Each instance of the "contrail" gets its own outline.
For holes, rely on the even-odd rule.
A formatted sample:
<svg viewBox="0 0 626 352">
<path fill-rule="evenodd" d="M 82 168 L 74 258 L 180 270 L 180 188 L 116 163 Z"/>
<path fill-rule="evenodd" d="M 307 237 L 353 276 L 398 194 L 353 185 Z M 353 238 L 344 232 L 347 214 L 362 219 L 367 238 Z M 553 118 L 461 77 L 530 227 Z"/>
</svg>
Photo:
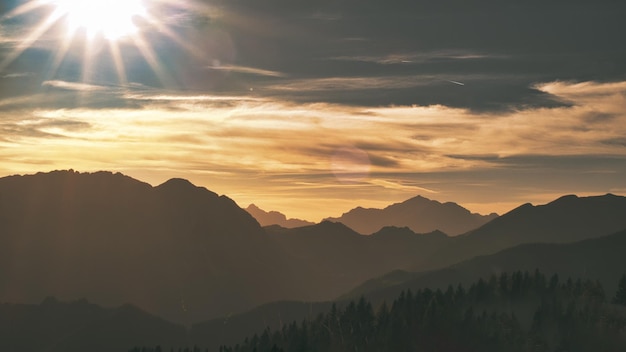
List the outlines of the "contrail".
<svg viewBox="0 0 626 352">
<path fill-rule="evenodd" d="M 445 80 L 448 82 L 459 85 L 464 86 L 465 84 L 461 82 L 449 80 Z"/>
</svg>

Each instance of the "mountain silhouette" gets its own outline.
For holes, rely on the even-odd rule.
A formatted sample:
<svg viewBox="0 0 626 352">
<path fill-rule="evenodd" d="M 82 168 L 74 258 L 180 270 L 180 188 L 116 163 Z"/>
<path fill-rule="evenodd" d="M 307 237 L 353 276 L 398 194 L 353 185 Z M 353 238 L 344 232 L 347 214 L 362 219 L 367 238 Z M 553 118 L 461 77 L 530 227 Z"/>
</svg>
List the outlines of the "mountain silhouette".
<svg viewBox="0 0 626 352">
<path fill-rule="evenodd" d="M 307 270 L 316 274 L 311 279 L 320 284 L 310 291 L 316 299 L 328 300 L 341 294 L 341 290 L 349 291 L 351 283 L 356 285 L 380 273 L 384 274 L 397 270 L 417 272 L 442 268 L 482 255 L 487 255 L 525 243 L 565 243 L 604 236 L 626 228 L 626 219 L 623 215 L 626 208 L 626 198 L 612 195 L 591 197 L 565 196 L 545 205 L 535 206 L 528 204 L 519 207 L 466 234 L 450 237 L 438 231 L 420 236 L 407 227 L 386 227 L 369 236 L 361 235 L 344 224 L 325 221 L 317 225 L 291 229 L 270 226 L 265 228 L 271 239 L 298 261 L 307 265 Z"/>
<path fill-rule="evenodd" d="M 285 215 L 279 212 L 275 211 L 266 212 L 258 207 L 254 204 L 250 204 L 245 210 L 253 216 L 259 223 L 262 226 L 278 225 L 285 228 L 293 228 L 305 226 L 313 225 L 315 223 L 303 220 L 291 218 L 287 219 Z"/>
<path fill-rule="evenodd" d="M 606 290 L 607 297 L 613 297 L 617 289 L 617 284 L 626 267 L 626 257 L 623 252 L 626 247 L 626 230 L 611 235 L 569 243 L 537 243 L 525 244 L 503 250 L 497 253 L 478 257 L 438 270 L 412 273 L 404 271 L 397 271 L 366 282 L 341 297 L 341 299 L 352 299 L 364 296 L 380 301 L 397 296 L 401 291 L 409 289 L 415 291 L 421 288 L 446 289 L 450 284 L 454 287 L 459 283 L 465 285 L 474 282 L 480 278 L 487 280 L 493 275 L 498 276 L 502 273 L 510 273 L 516 271 L 526 271 L 531 273 L 538 270 L 547 275 L 558 274 L 561 280 L 565 280 L 569 277 L 585 279 L 598 280 Z"/>
<path fill-rule="evenodd" d="M 34 351 L 67 352 L 93 351 L 95 352 L 126 351 L 134 346 L 154 345 L 169 346 L 185 346 L 189 344 L 186 330 L 183 326 L 174 324 L 149 314 L 131 305 L 125 305 L 114 308 L 104 308 L 83 300 L 66 303 L 49 297 L 39 304 L 0 304 L 0 351 Z"/>
<path fill-rule="evenodd" d="M 273 300 L 303 296 L 297 283 L 302 272 L 292 272 L 288 257 L 269 240 L 254 218 L 229 199 L 180 179 L 172 179 L 156 188 L 123 175 L 106 172 L 79 173 L 67 170 L 26 176 L 13 176 L 0 179 L 0 302 L 37 302 L 50 295 L 66 300 L 86 298 L 99 304 L 115 306 L 130 302 L 146 310 L 175 321 L 187 323 L 242 310 Z"/>
<path fill-rule="evenodd" d="M 606 235 L 626 228 L 626 198 L 612 195 L 583 198 L 568 196 L 542 206 L 524 205 L 464 235 L 451 237 L 439 231 L 419 235 L 407 227 L 387 226 L 370 235 L 362 235 L 343 224 L 326 221 L 319 224 L 290 229 L 274 225 L 262 228 L 254 218 L 230 199 L 181 179 L 173 179 L 155 187 L 123 175 L 108 172 L 80 173 L 71 170 L 0 178 L 0 301 L 18 303 L 39 302 L 49 295 L 67 301 L 83 298 L 104 306 L 119 306 L 128 302 L 144 310 L 175 322 L 188 324 L 244 311 L 265 303 L 281 300 L 320 301 L 333 299 L 366 281 L 396 270 L 421 271 L 442 268 L 481 255 L 491 254 L 519 244 L 538 242 L 569 242 Z"/>
<path fill-rule="evenodd" d="M 217 347 L 224 344 L 233 344 L 241 342 L 245 337 L 262 333 L 268 326 L 273 331 L 279 331 L 292 321 L 301 321 L 305 319 L 315 319 L 320 312 L 329 311 L 333 302 L 339 307 L 345 306 L 351 301 L 364 297 L 378 305 L 384 301 L 388 304 L 402 293 L 410 289 L 413 293 L 425 288 L 446 290 L 451 284 L 455 290 L 458 284 L 463 284 L 466 289 L 481 278 L 486 281 L 493 275 L 523 271 L 533 274 L 537 269 L 549 277 L 557 273 L 561 282 L 565 282 L 568 278 L 598 280 L 606 290 L 607 297 L 612 297 L 617 289 L 618 280 L 626 267 L 626 257 L 622 254 L 626 245 L 626 230 L 614 234 L 592 239 L 570 243 L 553 244 L 539 243 L 524 244 L 489 255 L 477 257 L 442 269 L 422 272 L 410 272 L 398 270 L 365 282 L 340 296 L 325 302 L 276 302 L 260 306 L 248 312 L 195 324 L 190 333 L 193 338 L 204 346 Z"/>
<path fill-rule="evenodd" d="M 489 254 L 524 243 L 564 243 L 599 237 L 626 229 L 626 197 L 607 194 L 602 196 L 580 197 L 573 195 L 564 196 L 544 205 L 535 206 L 531 204 L 525 204 L 511 211 L 476 229 L 457 237 L 444 248 L 430 254 L 424 265 L 414 268 L 419 270 L 442 267 L 479 255 Z"/>
<path fill-rule="evenodd" d="M 357 207 L 337 218 L 327 218 L 327 221 L 340 222 L 362 234 L 371 234 L 386 226 L 407 227 L 417 233 L 425 233 L 439 230 L 449 235 L 453 236 L 461 234 L 476 228 L 497 217 L 497 214 L 483 215 L 473 213 L 455 203 L 450 202 L 444 203 L 417 196 L 403 202 L 394 204 L 382 209 Z"/>
<path fill-rule="evenodd" d="M 362 235 L 341 223 L 324 221 L 319 224 L 291 229 L 287 229 L 276 226 L 265 227 L 267 234 L 282 250 L 290 254 L 294 260 L 302 265 L 301 270 L 314 273 L 309 282 L 316 283 L 307 289 L 316 300 L 326 300 L 331 299 L 369 278 L 383 274 L 395 269 L 409 269 L 418 265 L 426 254 L 441 249 L 451 241 L 450 237 L 438 231 L 427 234 L 417 234 L 407 228 L 387 227 L 369 236 Z"/>
</svg>

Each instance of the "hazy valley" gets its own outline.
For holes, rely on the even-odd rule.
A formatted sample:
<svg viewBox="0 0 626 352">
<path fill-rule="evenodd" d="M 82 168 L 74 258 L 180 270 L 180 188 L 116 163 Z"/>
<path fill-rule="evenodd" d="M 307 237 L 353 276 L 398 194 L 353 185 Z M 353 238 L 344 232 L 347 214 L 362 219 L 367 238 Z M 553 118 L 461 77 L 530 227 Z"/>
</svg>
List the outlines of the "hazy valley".
<svg viewBox="0 0 626 352">
<path fill-rule="evenodd" d="M 0 289 L 6 346 L 24 351 L 37 350 L 36 340 L 53 350 L 75 351 L 101 340 L 102 351 L 135 346 L 208 346 L 233 345 L 268 327 L 277 330 L 294 320 L 313 319 L 329 310 L 332 301 L 344 308 L 351 299 L 365 298 L 375 306 L 391 302 L 403 292 L 471 285 L 479 280 L 514 272 L 557 274 L 562 278 L 597 280 L 612 298 L 626 266 L 623 250 L 626 246 L 626 197 L 611 195 L 588 197 L 566 196 L 541 206 L 526 204 L 453 238 L 438 230 L 420 235 L 392 219 L 378 231 L 365 236 L 338 222 L 330 221 L 288 229 L 274 224 L 264 227 L 230 199 L 177 178 L 155 187 L 120 174 L 102 172 L 87 174 L 68 170 L 25 176 L 13 176 L 0 179 Z M 429 210 L 428 218 L 437 219 L 433 212 L 447 213 L 450 206 L 419 197 L 401 204 L 408 213 L 414 203 L 416 218 L 423 210 L 420 201 L 439 206 Z M 30 335 L 38 337 L 27 344 L 9 336 Z M 43 330 L 30 330 L 35 321 Z M 445 224 L 446 215 L 438 220 Z"/>
</svg>

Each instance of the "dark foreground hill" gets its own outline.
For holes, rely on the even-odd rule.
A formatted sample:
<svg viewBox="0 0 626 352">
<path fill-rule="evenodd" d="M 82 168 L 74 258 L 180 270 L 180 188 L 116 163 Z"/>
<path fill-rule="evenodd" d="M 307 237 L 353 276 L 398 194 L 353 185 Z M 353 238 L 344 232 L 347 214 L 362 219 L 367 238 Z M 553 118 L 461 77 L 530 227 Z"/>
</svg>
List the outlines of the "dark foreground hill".
<svg viewBox="0 0 626 352">
<path fill-rule="evenodd" d="M 534 351 L 560 351 L 583 352 L 591 351 L 622 352 L 626 347 L 626 311 L 619 300 L 612 305 L 598 281 L 565 278 L 561 280 L 557 275 L 548 276 L 538 271 L 532 273 L 516 271 L 510 273 L 504 272 L 488 280 L 479 279 L 467 285 L 460 285 L 443 290 L 427 288 L 403 291 L 386 303 L 378 304 L 363 298 L 340 304 L 334 304 L 324 312 L 314 317 L 260 329 L 235 343 L 220 347 L 219 352 L 362 351 L 381 352 L 390 351 L 462 351 L 466 352 L 505 351 L 525 352 Z M 154 352 L 159 350 L 134 348 L 128 352 Z M 619 285 L 626 291 L 626 276 L 622 277 Z M 219 350 L 212 344 L 210 350 Z"/>
<path fill-rule="evenodd" d="M 172 179 L 157 188 L 122 175 L 103 172 L 88 174 L 66 171 L 59 171 L 43 174 L 0 178 L 0 302 L 37 302 L 50 295 L 63 300 L 86 298 L 99 304 L 114 306 L 130 302 L 149 311 L 176 321 L 188 323 L 251 308 L 262 303 L 294 296 L 304 297 L 298 284 L 301 272 L 292 272 L 287 256 L 270 241 L 256 221 L 230 199 L 193 185 L 186 180 Z"/>
<path fill-rule="evenodd" d="M 326 220 L 334 222 L 340 222 L 362 234 L 371 234 L 387 226 L 406 227 L 417 233 L 425 233 L 438 230 L 453 236 L 461 234 L 476 228 L 497 217 L 497 214 L 483 215 L 473 213 L 455 203 L 449 202 L 443 203 L 418 196 L 400 203 L 393 204 L 383 209 L 357 207 L 337 218 L 327 218 Z"/>
<path fill-rule="evenodd" d="M 150 345 L 173 346 L 187 346 L 189 342 L 185 328 L 153 316 L 131 305 L 125 305 L 115 308 L 103 308 L 84 300 L 68 303 L 60 302 L 53 298 L 47 298 L 40 304 L 0 304 L 0 351 L 25 352 L 45 351 L 52 352 L 76 352 L 85 351 L 100 352 L 125 351 L 134 346 Z"/>
</svg>

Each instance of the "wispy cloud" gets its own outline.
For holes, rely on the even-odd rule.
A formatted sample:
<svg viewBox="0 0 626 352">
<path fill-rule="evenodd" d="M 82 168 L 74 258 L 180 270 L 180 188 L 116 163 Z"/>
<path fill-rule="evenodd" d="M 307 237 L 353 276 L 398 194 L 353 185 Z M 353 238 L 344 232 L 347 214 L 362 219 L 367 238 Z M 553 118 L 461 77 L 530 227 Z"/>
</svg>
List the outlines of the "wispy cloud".
<svg viewBox="0 0 626 352">
<path fill-rule="evenodd" d="M 568 183 L 579 192 L 596 190 L 601 185 L 614 189 L 622 188 L 626 156 L 623 140 L 626 130 L 625 95 L 626 83 L 576 83 L 554 82 L 538 85 L 540 89 L 572 102 L 571 106 L 529 109 L 489 115 L 444 106 L 386 107 L 368 108 L 329 104 L 297 104 L 278 100 L 241 96 L 186 95 L 161 92 L 129 94 L 123 98 L 140 104 L 141 108 L 91 109 L 39 109 L 16 121 L 11 110 L 0 114 L 2 140 L 0 150 L 2 172 L 39 171 L 43 165 L 53 168 L 74 168 L 86 170 L 109 169 L 121 170 L 157 182 L 166 177 L 186 177 L 244 203 L 259 201 L 272 205 L 272 199 L 311 199 L 325 197 L 336 202 L 336 206 L 381 204 L 390 200 L 399 201 L 416 194 L 430 194 L 462 203 L 475 204 L 501 201 L 503 191 L 513 199 L 524 195 L 567 190 Z M 294 216 L 316 219 L 332 214 L 329 208 L 312 209 L 309 205 L 293 206 L 290 211 Z M 592 114 L 610 114 L 611 118 L 600 124 L 588 118 Z M 26 163 L 18 154 L 30 156 Z"/>
<path fill-rule="evenodd" d="M 83 91 L 87 92 L 100 91 L 108 90 L 109 88 L 104 86 L 75 82 L 71 82 L 59 80 L 52 80 L 48 81 L 43 81 L 42 86 L 74 91 Z"/>
<path fill-rule="evenodd" d="M 17 72 L 15 73 L 11 73 L 0 76 L 0 78 L 7 79 L 23 78 L 27 77 L 31 77 L 35 75 L 35 73 L 31 72 Z"/>
<path fill-rule="evenodd" d="M 333 77 L 325 78 L 305 79 L 288 81 L 266 87 L 268 89 L 282 91 L 295 91 L 299 92 L 310 91 L 356 90 L 377 89 L 390 89 L 409 88 L 424 85 L 428 85 L 441 80 L 432 75 L 426 75 L 422 76 L 416 75 L 410 76 L 393 76 L 371 77 Z"/>
<path fill-rule="evenodd" d="M 123 97 L 127 99 L 148 101 L 181 102 L 210 102 L 233 101 L 261 101 L 265 99 L 260 98 L 241 96 L 208 95 L 184 95 L 180 94 L 176 95 L 170 94 L 138 94 L 127 94 Z"/>
<path fill-rule="evenodd" d="M 221 65 L 219 64 L 206 67 L 209 69 L 219 71 L 223 71 L 247 74 L 270 77 L 286 77 L 287 75 L 280 72 L 251 67 L 231 65 Z"/>
<path fill-rule="evenodd" d="M 508 57 L 504 55 L 494 54 L 488 54 L 465 51 L 453 50 L 455 51 L 439 51 L 414 53 L 394 53 L 383 55 L 366 55 L 340 56 L 332 57 L 331 60 L 344 61 L 349 61 L 373 63 L 384 65 L 411 64 L 422 63 L 431 61 L 454 60 L 468 60 L 491 59 L 503 59 Z"/>
<path fill-rule="evenodd" d="M 422 193 L 435 194 L 439 192 L 427 188 L 421 187 L 414 185 L 406 184 L 403 182 L 397 182 L 381 179 L 373 179 L 368 182 L 374 185 L 380 186 L 387 189 L 397 190 L 405 192 L 412 192 L 417 194 Z"/>
</svg>

